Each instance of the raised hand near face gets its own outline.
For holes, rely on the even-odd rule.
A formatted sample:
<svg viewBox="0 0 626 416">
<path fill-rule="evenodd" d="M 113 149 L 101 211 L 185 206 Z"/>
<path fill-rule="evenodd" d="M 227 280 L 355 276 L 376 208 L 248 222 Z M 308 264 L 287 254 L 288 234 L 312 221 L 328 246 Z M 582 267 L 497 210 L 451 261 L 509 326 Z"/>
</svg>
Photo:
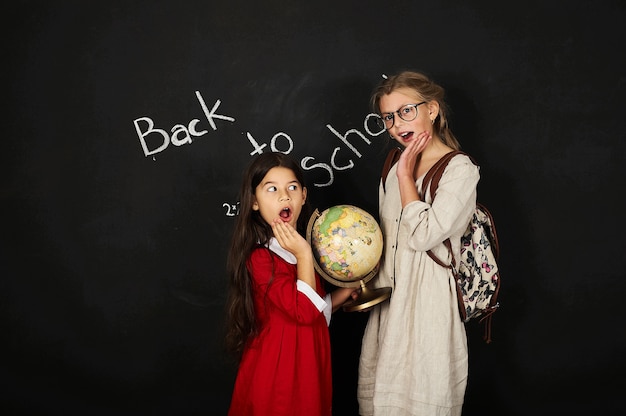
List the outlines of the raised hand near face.
<svg viewBox="0 0 626 416">
<path fill-rule="evenodd" d="M 282 221 L 280 218 L 276 218 L 271 225 L 275 237 L 283 248 L 290 252 L 299 259 L 304 256 L 307 257 L 312 255 L 311 247 L 305 239 L 287 222 Z"/>
<path fill-rule="evenodd" d="M 413 140 L 409 143 L 403 151 L 398 162 L 397 175 L 399 179 L 409 177 L 410 177 L 413 183 L 415 180 L 414 174 L 417 162 L 421 153 L 427 146 L 430 142 L 432 138 L 431 134 L 427 131 L 423 131 Z"/>
</svg>

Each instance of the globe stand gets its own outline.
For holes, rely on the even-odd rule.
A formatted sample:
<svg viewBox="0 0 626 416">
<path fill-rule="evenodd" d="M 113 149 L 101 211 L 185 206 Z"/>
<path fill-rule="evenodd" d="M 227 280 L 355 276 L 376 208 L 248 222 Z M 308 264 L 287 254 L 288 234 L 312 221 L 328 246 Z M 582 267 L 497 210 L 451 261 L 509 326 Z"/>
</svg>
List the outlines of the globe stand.
<svg viewBox="0 0 626 416">
<path fill-rule="evenodd" d="M 361 311 L 372 307 L 387 300 L 391 295 L 392 289 L 388 287 L 370 289 L 365 285 L 378 273 L 378 265 L 366 275 L 358 280 L 349 281 L 339 280 L 331 276 L 319 266 L 318 260 L 315 254 L 313 264 L 316 271 L 327 281 L 335 286 L 347 288 L 358 288 L 360 285 L 360 291 L 355 299 L 344 303 L 342 307 L 344 311 L 349 312 Z M 307 242 L 311 245 L 312 241 L 312 228 L 314 223 L 320 215 L 319 211 L 315 209 L 308 222 L 306 233 Z"/>
<path fill-rule="evenodd" d="M 386 300 L 390 297 L 392 291 L 390 287 L 377 288 L 371 289 L 367 288 L 365 279 L 359 281 L 361 288 L 361 290 L 356 299 L 344 303 L 342 307 L 344 311 L 349 312 L 361 311 L 372 307 Z M 377 268 L 374 273 L 377 271 Z"/>
</svg>

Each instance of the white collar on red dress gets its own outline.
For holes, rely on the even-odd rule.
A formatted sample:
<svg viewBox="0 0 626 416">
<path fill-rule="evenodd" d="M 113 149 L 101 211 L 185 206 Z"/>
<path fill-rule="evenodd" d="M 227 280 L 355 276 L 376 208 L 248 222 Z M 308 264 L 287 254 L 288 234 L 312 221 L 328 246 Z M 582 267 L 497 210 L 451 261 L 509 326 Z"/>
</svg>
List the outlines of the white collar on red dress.
<svg viewBox="0 0 626 416">
<path fill-rule="evenodd" d="M 275 237 L 272 237 L 269 242 L 268 247 L 269 249 L 278 255 L 286 261 L 291 264 L 297 264 L 297 260 L 295 256 L 290 252 L 283 248 L 278 242 Z"/>
</svg>

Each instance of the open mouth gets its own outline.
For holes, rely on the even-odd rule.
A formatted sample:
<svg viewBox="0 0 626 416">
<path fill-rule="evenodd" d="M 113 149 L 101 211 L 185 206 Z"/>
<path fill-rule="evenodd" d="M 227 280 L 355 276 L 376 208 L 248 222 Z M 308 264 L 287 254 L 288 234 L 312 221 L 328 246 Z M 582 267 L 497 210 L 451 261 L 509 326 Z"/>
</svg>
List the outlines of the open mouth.
<svg viewBox="0 0 626 416">
<path fill-rule="evenodd" d="M 398 135 L 402 138 L 402 140 L 406 141 L 410 140 L 413 135 L 413 133 L 411 132 L 404 132 Z"/>
<path fill-rule="evenodd" d="M 279 214 L 280 216 L 284 221 L 288 221 L 291 217 L 291 209 L 287 207 L 285 208 L 283 208 Z"/>
</svg>

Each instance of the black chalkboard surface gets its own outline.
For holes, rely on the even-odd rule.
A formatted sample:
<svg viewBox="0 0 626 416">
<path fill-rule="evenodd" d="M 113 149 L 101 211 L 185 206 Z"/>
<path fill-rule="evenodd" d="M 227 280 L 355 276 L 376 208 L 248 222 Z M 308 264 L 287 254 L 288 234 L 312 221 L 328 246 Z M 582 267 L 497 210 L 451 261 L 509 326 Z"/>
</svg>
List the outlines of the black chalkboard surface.
<svg viewBox="0 0 626 416">
<path fill-rule="evenodd" d="M 493 344 L 483 345 L 478 329 L 469 324 L 470 372 L 464 415 L 622 414 L 626 409 L 623 397 L 624 347 L 622 294 L 625 288 L 619 241 L 624 231 L 625 134 L 622 111 L 626 95 L 626 68 L 624 53 L 626 6 L 616 1 L 525 2 L 517 4 L 489 1 L 476 5 L 461 1 L 390 3 L 348 1 L 276 2 L 135 1 L 131 2 L 21 1 L 2 6 L 5 22 L 3 73 L 5 89 L 1 200 L 4 223 L 0 256 L 0 314 L 2 321 L 1 408 L 12 414 L 169 415 L 226 414 L 236 367 L 222 349 L 226 248 L 238 207 L 237 194 L 242 171 L 254 154 L 271 151 L 287 152 L 305 167 L 312 205 L 321 209 L 347 202 L 377 215 L 377 185 L 388 141 L 372 121 L 368 97 L 382 76 L 404 69 L 424 70 L 447 89 L 452 126 L 463 147 L 481 163 L 480 199 L 494 212 L 501 241 L 502 307 L 494 318 Z M 337 312 L 331 325 L 336 415 L 354 415 L 358 354 L 367 314 Z"/>
</svg>

